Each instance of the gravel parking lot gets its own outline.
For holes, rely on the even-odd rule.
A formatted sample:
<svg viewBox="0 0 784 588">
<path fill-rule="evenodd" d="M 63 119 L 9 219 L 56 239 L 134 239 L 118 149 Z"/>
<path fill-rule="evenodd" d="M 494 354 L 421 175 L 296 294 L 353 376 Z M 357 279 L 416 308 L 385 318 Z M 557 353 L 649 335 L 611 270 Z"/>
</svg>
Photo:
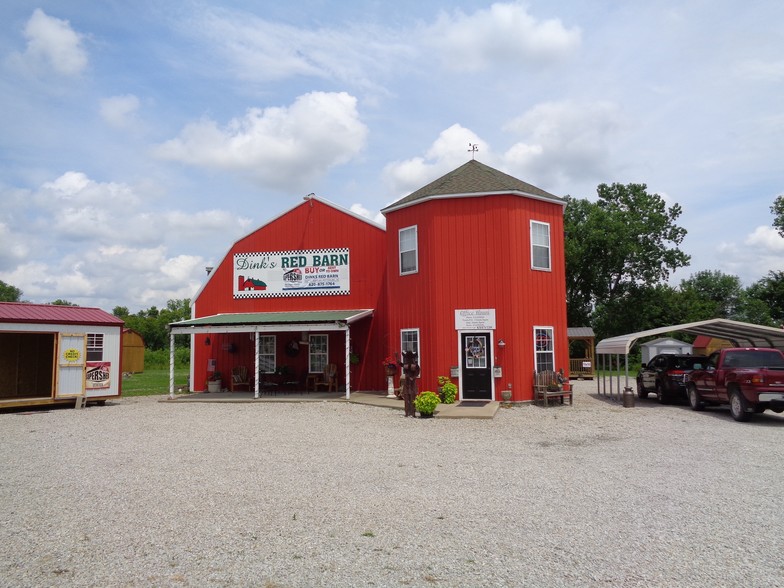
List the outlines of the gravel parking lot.
<svg viewBox="0 0 784 588">
<path fill-rule="evenodd" d="M 578 382 L 574 407 L 519 406 L 500 410 L 494 420 L 405 419 L 401 411 L 339 402 L 229 404 L 159 403 L 157 397 L 127 398 L 98 407 L 0 414 L 0 585 L 5 586 L 518 586 L 706 586 L 784 586 L 784 518 L 781 494 L 784 487 L 784 417 L 768 412 L 745 424 L 735 423 L 726 410 L 691 411 L 687 406 L 660 406 L 653 398 L 628 409 L 596 395 L 594 382 Z"/>
</svg>

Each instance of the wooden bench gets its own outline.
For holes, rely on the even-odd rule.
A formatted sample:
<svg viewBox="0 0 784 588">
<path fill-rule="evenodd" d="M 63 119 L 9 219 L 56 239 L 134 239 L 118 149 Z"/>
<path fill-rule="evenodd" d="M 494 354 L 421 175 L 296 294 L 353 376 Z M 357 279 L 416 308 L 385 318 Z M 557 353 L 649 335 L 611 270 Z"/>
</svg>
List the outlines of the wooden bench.
<svg viewBox="0 0 784 588">
<path fill-rule="evenodd" d="M 553 404 L 557 403 L 564 404 L 567 397 L 571 406 L 573 403 L 573 398 L 571 388 L 564 390 L 564 386 L 559 380 L 559 373 L 549 370 L 540 372 L 534 372 L 533 377 L 534 399 L 535 405 L 541 402 L 544 407 L 549 405 L 551 399 Z"/>
</svg>

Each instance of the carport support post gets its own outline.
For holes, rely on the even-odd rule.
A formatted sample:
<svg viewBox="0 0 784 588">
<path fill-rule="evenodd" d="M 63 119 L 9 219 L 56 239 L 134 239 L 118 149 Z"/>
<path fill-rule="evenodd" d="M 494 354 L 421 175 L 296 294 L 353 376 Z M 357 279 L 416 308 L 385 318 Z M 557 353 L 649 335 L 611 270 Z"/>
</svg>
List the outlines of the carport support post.
<svg viewBox="0 0 784 588">
<path fill-rule="evenodd" d="M 170 399 L 174 399 L 174 371 L 175 349 L 175 337 L 174 333 L 170 333 L 170 353 L 169 384 L 169 395 Z"/>
</svg>

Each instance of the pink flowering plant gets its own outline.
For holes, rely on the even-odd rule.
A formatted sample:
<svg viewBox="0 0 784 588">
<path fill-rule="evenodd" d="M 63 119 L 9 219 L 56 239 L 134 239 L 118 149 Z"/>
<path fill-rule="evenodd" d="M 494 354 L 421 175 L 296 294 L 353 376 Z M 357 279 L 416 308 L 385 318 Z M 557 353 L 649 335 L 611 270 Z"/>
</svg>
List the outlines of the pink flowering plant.
<svg viewBox="0 0 784 588">
<path fill-rule="evenodd" d="M 397 366 L 397 362 L 394 356 L 390 355 L 388 355 L 383 361 L 383 365 L 387 367 L 395 367 Z"/>
</svg>

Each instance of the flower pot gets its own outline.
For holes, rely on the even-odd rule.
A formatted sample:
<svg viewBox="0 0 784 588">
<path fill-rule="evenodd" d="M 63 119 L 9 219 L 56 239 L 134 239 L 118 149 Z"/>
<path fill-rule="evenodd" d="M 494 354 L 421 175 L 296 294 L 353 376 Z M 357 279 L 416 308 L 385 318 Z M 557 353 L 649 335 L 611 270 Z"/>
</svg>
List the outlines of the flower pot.
<svg viewBox="0 0 784 588">
<path fill-rule="evenodd" d="M 389 376 L 393 376 L 395 375 L 397 370 L 396 366 L 392 365 L 387 365 L 386 368 L 386 375 Z"/>
<path fill-rule="evenodd" d="M 434 413 L 420 413 L 420 418 L 432 418 L 434 417 Z"/>
<path fill-rule="evenodd" d="M 504 402 L 509 402 L 511 399 L 512 395 L 512 391 L 507 389 L 501 391 L 501 396 Z"/>
<path fill-rule="evenodd" d="M 213 381 L 208 381 L 208 392 L 220 392 L 222 388 L 222 381 L 220 380 L 215 380 Z"/>
</svg>

